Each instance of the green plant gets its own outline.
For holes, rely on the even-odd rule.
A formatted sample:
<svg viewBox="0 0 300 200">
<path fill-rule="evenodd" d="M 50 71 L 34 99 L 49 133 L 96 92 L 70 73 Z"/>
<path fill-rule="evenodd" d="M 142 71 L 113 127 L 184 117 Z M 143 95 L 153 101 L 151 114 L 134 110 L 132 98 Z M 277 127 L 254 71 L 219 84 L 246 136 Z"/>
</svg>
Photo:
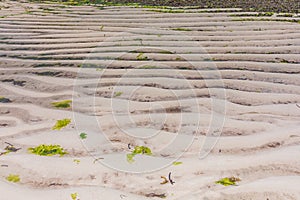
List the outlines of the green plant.
<svg viewBox="0 0 300 200">
<path fill-rule="evenodd" d="M 81 139 L 86 139 L 87 138 L 87 134 L 86 133 L 82 133 L 79 135 Z"/>
<path fill-rule="evenodd" d="M 139 154 L 152 155 L 152 152 L 150 148 L 143 146 L 136 146 L 132 152 L 133 153 L 127 154 L 127 161 L 130 163 L 134 162 L 134 159 L 135 155 Z"/>
<path fill-rule="evenodd" d="M 115 92 L 114 95 L 114 97 L 117 97 L 122 95 L 124 93 L 120 92 Z"/>
<path fill-rule="evenodd" d="M 78 194 L 79 193 L 72 193 L 71 196 L 72 200 L 77 200 Z"/>
<path fill-rule="evenodd" d="M 5 155 L 11 152 L 9 151 L 3 151 L 5 152 L 0 152 L 0 156 Z"/>
<path fill-rule="evenodd" d="M 64 101 L 53 102 L 51 103 L 54 107 L 59 108 L 69 108 L 70 106 L 70 102 L 71 104 L 72 100 L 62 100 Z"/>
<path fill-rule="evenodd" d="M 5 180 L 16 183 L 20 181 L 20 179 L 19 175 L 15 174 L 11 174 L 5 178 L 7 179 Z"/>
<path fill-rule="evenodd" d="M 173 165 L 177 166 L 175 165 L 181 165 L 183 163 L 181 162 L 173 162 Z"/>
<path fill-rule="evenodd" d="M 49 156 L 58 155 L 62 156 L 68 153 L 59 145 L 47 145 L 43 144 L 36 147 L 27 148 L 29 149 L 27 150 L 31 153 L 42 156 Z"/>
<path fill-rule="evenodd" d="M 239 178 L 233 177 L 226 177 L 224 178 L 223 178 L 215 182 L 217 184 L 221 184 L 225 186 L 236 185 L 236 182 L 241 181 Z"/>
<path fill-rule="evenodd" d="M 275 16 L 280 17 L 292 17 L 295 15 L 290 13 L 286 13 L 284 14 L 278 14 Z"/>
<path fill-rule="evenodd" d="M 174 28 L 170 30 L 181 31 L 193 31 L 191 29 L 185 28 Z"/>
<path fill-rule="evenodd" d="M 0 103 L 10 103 L 11 101 L 11 100 L 2 96 L 0 96 Z"/>
<path fill-rule="evenodd" d="M 235 18 L 237 19 L 232 19 L 232 21 L 268 21 L 283 22 L 298 23 L 300 23 L 300 20 L 296 19 L 283 19 L 267 18 Z"/>
<path fill-rule="evenodd" d="M 178 10 L 166 9 L 150 9 L 146 11 L 150 11 L 153 12 L 168 13 L 183 13 L 186 11 L 182 10 Z"/>
<path fill-rule="evenodd" d="M 67 119 L 57 120 L 56 124 L 52 127 L 52 130 L 60 130 L 68 125 L 71 121 L 71 119 L 69 119 L 65 118 Z"/>
<path fill-rule="evenodd" d="M 148 65 L 144 65 L 144 66 L 139 67 L 139 69 L 154 69 L 158 67 L 156 66 Z"/>
<path fill-rule="evenodd" d="M 25 9 L 25 14 L 32 14 L 33 12 L 27 9 Z"/>
<path fill-rule="evenodd" d="M 145 53 L 142 52 L 138 54 L 136 58 L 138 60 L 148 60 L 148 57 L 142 55 Z"/>
<path fill-rule="evenodd" d="M 73 162 L 76 162 L 74 163 L 79 164 L 80 162 L 80 160 L 78 159 L 74 159 Z"/>
<path fill-rule="evenodd" d="M 253 13 L 255 14 L 249 13 L 234 14 L 232 14 L 228 16 L 235 17 L 248 17 L 252 16 L 256 17 L 267 16 L 271 16 L 275 13 L 271 12 L 263 12 L 261 13 Z"/>
</svg>

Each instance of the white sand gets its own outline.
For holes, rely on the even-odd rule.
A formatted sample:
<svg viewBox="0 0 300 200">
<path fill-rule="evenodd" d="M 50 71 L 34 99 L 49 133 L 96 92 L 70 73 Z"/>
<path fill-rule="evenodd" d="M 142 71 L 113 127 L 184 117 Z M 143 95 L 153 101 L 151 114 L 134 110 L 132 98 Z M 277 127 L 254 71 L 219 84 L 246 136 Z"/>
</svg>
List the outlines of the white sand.
<svg viewBox="0 0 300 200">
<path fill-rule="evenodd" d="M 161 199 L 157 195 L 166 195 L 166 199 L 221 199 L 269 200 L 300 199 L 300 170 L 300 108 L 295 105 L 300 103 L 300 25 L 296 23 L 268 21 L 233 21 L 229 13 L 198 13 L 194 9 L 187 13 L 166 13 L 152 12 L 144 8 L 116 7 L 106 7 L 102 10 L 92 6 L 71 6 L 61 7 L 55 4 L 36 4 L 6 0 L 0 2 L 0 36 L 0 96 L 10 99 L 11 103 L 0 103 L 0 152 L 4 152 L 8 142 L 21 150 L 0 156 L 0 200 L 39 199 L 70 200 L 72 193 L 78 193 L 79 200 L 126 199 Z M 27 149 L 41 144 L 59 144 L 70 153 L 64 156 L 43 157 L 28 153 Z M 131 148 L 138 145 L 144 145 L 152 148 L 153 156 L 136 156 L 133 164 L 126 162 L 126 154 L 133 150 L 128 148 L 129 143 Z M 215 183 L 221 177 L 240 177 L 239 185 L 226 187 Z M 60 131 L 51 130 L 56 120 L 70 117 L 72 123 Z M 50 103 L 68 99 L 73 100 L 72 108 L 57 109 Z M 21 180 L 17 183 L 7 182 L 6 177 L 10 174 L 18 174 Z M 161 176 L 167 177 L 170 171 L 175 184 L 162 184 Z M 87 133 L 87 139 L 83 140 L 78 136 L 82 132 Z M 175 160 L 182 161 L 181 165 L 171 165 Z M 185 28 L 191 31 L 176 31 L 175 28 Z M 94 67 L 104 67 L 110 69 L 100 70 Z M 103 158 L 94 163 L 97 157 Z"/>
</svg>

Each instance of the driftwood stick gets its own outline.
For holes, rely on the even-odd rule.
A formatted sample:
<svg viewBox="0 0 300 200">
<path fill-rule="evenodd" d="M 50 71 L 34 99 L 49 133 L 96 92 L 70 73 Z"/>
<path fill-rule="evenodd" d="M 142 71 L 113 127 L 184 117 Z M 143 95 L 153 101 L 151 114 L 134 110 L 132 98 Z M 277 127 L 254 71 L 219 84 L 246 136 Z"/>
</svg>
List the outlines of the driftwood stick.
<svg viewBox="0 0 300 200">
<path fill-rule="evenodd" d="M 173 185 L 175 183 L 171 178 L 171 172 L 169 172 L 169 175 L 168 175 L 170 183 Z"/>
</svg>

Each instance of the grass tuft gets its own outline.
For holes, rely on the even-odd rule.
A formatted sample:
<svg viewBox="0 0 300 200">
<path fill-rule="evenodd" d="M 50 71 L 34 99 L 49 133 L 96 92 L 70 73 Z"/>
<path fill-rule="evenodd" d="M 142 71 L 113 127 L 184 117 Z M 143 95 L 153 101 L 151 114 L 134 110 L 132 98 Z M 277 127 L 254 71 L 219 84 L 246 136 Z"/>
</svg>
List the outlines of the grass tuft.
<svg viewBox="0 0 300 200">
<path fill-rule="evenodd" d="M 7 181 L 16 183 L 20 181 L 20 179 L 19 175 L 15 174 L 10 174 L 10 175 L 6 177 L 6 179 Z"/>
<path fill-rule="evenodd" d="M 150 148 L 143 146 L 136 146 L 133 151 L 132 153 L 128 154 L 127 155 L 127 160 L 129 163 L 133 163 L 134 161 L 134 159 L 135 155 L 140 154 L 152 155 L 152 152 Z"/>
<path fill-rule="evenodd" d="M 223 178 L 215 182 L 217 184 L 221 184 L 225 186 L 236 185 L 236 182 L 241 181 L 239 178 L 233 177 L 226 177 L 224 178 Z"/>
<path fill-rule="evenodd" d="M 77 196 L 78 198 L 78 193 L 72 193 L 71 196 L 72 200 L 77 200 L 78 199 Z"/>
<path fill-rule="evenodd" d="M 78 136 L 82 139 L 86 139 L 87 138 L 87 134 L 86 133 L 82 133 Z"/>
<path fill-rule="evenodd" d="M 114 97 L 118 97 L 122 95 L 124 93 L 122 92 L 115 92 L 114 95 Z"/>
<path fill-rule="evenodd" d="M 136 58 L 138 60 L 148 60 L 148 57 L 143 55 L 145 54 L 142 52 L 138 54 Z"/>
<path fill-rule="evenodd" d="M 65 118 L 67 119 L 57 120 L 56 124 L 52 127 L 52 130 L 60 130 L 68 125 L 71 121 L 71 119 Z"/>
<path fill-rule="evenodd" d="M 36 147 L 27 148 L 29 149 L 27 150 L 31 153 L 42 156 L 49 156 L 58 155 L 62 156 L 68 153 L 59 145 L 47 145 L 43 144 Z"/>
<path fill-rule="evenodd" d="M 73 101 L 70 100 L 62 100 L 64 101 L 53 102 L 51 103 L 54 107 L 59 108 L 69 108 L 70 107 L 70 103 Z"/>
</svg>

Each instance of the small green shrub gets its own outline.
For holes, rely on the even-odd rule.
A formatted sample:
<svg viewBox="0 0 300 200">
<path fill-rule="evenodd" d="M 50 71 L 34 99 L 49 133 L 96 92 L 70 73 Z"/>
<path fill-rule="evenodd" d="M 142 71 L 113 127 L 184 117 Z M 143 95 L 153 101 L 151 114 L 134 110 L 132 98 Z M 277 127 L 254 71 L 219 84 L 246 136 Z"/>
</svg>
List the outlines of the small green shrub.
<svg viewBox="0 0 300 200">
<path fill-rule="evenodd" d="M 235 177 L 227 177 L 223 178 L 215 182 L 217 184 L 221 184 L 225 186 L 236 185 L 236 182 L 239 181 L 240 181 L 240 179 Z"/>
<path fill-rule="evenodd" d="M 73 162 L 77 164 L 81 163 L 80 162 L 80 160 L 78 159 L 74 159 Z"/>
<path fill-rule="evenodd" d="M 86 133 L 82 133 L 79 135 L 81 139 L 86 139 L 87 138 L 87 134 Z"/>
<path fill-rule="evenodd" d="M 156 66 L 148 65 L 144 65 L 144 66 L 139 67 L 139 69 L 154 69 L 159 67 Z"/>
<path fill-rule="evenodd" d="M 60 130 L 68 125 L 71 121 L 71 119 L 69 119 L 65 118 L 67 119 L 57 120 L 56 124 L 52 127 L 52 130 Z"/>
<path fill-rule="evenodd" d="M 51 103 L 54 107 L 59 108 L 69 108 L 70 106 L 70 102 L 71 104 L 72 100 L 62 100 L 64 101 L 53 102 Z"/>
<path fill-rule="evenodd" d="M 19 175 L 15 174 L 11 174 L 5 178 L 7 179 L 5 180 L 16 183 L 20 181 L 20 179 Z"/>
<path fill-rule="evenodd" d="M 138 60 L 148 60 L 148 57 L 144 56 L 143 57 L 144 53 L 142 52 L 138 54 L 136 58 Z"/>
<path fill-rule="evenodd" d="M 132 153 L 128 154 L 127 155 L 127 161 L 130 163 L 134 162 L 134 156 L 138 154 L 141 154 L 152 155 L 152 152 L 150 148 L 143 146 L 136 146 L 133 151 Z"/>
<path fill-rule="evenodd" d="M 122 95 L 124 93 L 120 92 L 115 92 L 114 97 L 117 97 Z"/>
<path fill-rule="evenodd" d="M 177 166 L 175 165 L 181 165 L 183 163 L 181 162 L 173 162 L 173 165 Z"/>
<path fill-rule="evenodd" d="M 72 200 L 77 200 L 78 194 L 79 193 L 72 193 L 71 196 Z"/>
<path fill-rule="evenodd" d="M 49 156 L 58 155 L 62 156 L 68 153 L 59 145 L 47 145 L 43 144 L 36 147 L 28 148 L 28 151 L 31 153 L 42 156 Z"/>
<path fill-rule="evenodd" d="M 171 30 L 180 31 L 193 31 L 191 29 L 185 28 L 174 28 Z"/>
</svg>

